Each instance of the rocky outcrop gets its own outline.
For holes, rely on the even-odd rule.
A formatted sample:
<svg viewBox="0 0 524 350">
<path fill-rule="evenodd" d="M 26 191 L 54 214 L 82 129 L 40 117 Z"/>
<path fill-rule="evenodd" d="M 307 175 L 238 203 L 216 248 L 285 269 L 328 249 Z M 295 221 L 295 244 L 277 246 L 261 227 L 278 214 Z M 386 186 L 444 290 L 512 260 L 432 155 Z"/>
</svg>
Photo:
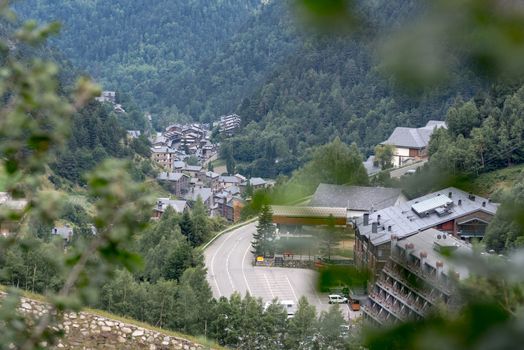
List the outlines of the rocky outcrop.
<svg viewBox="0 0 524 350">
<path fill-rule="evenodd" d="M 153 350 L 168 349 L 199 350 L 209 348 L 185 339 L 144 328 L 136 325 L 105 317 L 93 313 L 85 312 L 68 313 L 63 316 L 63 321 L 56 326 L 56 330 L 63 330 L 64 335 L 53 348 L 58 349 L 144 349 Z M 20 310 L 24 313 L 36 317 L 41 316 L 47 309 L 47 304 L 27 298 L 21 298 Z M 0 296 L 5 293 L 0 293 Z"/>
</svg>

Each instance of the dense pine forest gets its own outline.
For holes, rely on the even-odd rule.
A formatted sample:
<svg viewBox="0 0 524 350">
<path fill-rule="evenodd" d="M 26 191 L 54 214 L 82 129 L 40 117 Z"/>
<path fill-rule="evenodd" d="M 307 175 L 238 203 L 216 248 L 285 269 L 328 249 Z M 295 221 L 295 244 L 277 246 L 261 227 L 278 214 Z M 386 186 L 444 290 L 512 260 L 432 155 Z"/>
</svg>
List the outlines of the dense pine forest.
<svg viewBox="0 0 524 350">
<path fill-rule="evenodd" d="M 221 89 L 219 77 L 212 85 L 204 69 L 213 66 L 212 60 L 233 35 L 240 35 L 247 29 L 243 26 L 259 7 L 259 2 L 254 0 L 246 1 L 232 0 L 216 2 L 202 1 L 139 1 L 119 0 L 111 2 L 78 0 L 72 1 L 49 1 L 31 0 L 18 3 L 16 8 L 23 18 L 36 18 L 42 21 L 58 20 L 63 24 L 62 34 L 52 42 L 77 66 L 81 67 L 103 84 L 106 89 L 118 90 L 132 95 L 143 108 L 175 118 L 198 117 L 206 109 L 205 100 L 209 85 L 215 90 Z M 230 72 L 242 69 L 225 64 L 225 68 Z M 201 78 L 206 76 L 206 82 Z"/>
</svg>

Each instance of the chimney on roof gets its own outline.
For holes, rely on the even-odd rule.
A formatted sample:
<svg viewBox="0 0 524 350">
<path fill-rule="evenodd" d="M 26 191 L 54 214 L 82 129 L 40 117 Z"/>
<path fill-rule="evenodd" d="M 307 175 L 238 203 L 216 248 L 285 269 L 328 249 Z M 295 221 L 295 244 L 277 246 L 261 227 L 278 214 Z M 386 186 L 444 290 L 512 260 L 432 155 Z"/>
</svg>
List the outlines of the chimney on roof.
<svg viewBox="0 0 524 350">
<path fill-rule="evenodd" d="M 452 194 L 454 194 L 450 191 L 448 195 L 449 198 L 452 198 Z"/>
<path fill-rule="evenodd" d="M 390 224 L 388 227 L 388 232 L 391 232 L 392 231 L 392 227 Z"/>
<path fill-rule="evenodd" d="M 439 260 L 436 263 L 436 271 L 437 271 L 436 275 L 437 279 L 440 279 L 442 273 L 443 267 L 443 262 Z"/>
<path fill-rule="evenodd" d="M 380 225 L 380 222 L 381 216 L 379 213 L 377 216 L 377 224 Z"/>
<path fill-rule="evenodd" d="M 368 226 L 369 224 L 369 213 L 364 213 L 363 216 L 363 224 L 364 226 Z"/>
<path fill-rule="evenodd" d="M 461 206 L 462 205 L 462 201 L 460 198 L 458 201 L 458 205 Z"/>
<path fill-rule="evenodd" d="M 428 255 L 426 251 L 421 251 L 419 255 L 420 259 L 420 268 L 424 270 L 424 265 L 426 261 Z"/>
<path fill-rule="evenodd" d="M 470 194 L 468 197 L 471 201 L 475 201 L 475 196 Z"/>
<path fill-rule="evenodd" d="M 415 248 L 413 243 L 406 243 L 405 246 L 406 253 L 405 257 L 406 259 L 410 259 L 409 254 L 410 256 L 410 254 L 414 249 Z"/>
<path fill-rule="evenodd" d="M 377 224 L 378 223 L 374 222 L 372 224 L 372 233 L 377 233 Z"/>
<path fill-rule="evenodd" d="M 482 207 L 485 207 L 486 206 L 486 202 L 484 200 L 482 203 Z"/>
<path fill-rule="evenodd" d="M 396 251 L 396 247 L 398 242 L 398 236 L 396 235 L 391 235 L 391 244 L 390 249 L 391 247 L 391 254 L 392 254 Z"/>
</svg>

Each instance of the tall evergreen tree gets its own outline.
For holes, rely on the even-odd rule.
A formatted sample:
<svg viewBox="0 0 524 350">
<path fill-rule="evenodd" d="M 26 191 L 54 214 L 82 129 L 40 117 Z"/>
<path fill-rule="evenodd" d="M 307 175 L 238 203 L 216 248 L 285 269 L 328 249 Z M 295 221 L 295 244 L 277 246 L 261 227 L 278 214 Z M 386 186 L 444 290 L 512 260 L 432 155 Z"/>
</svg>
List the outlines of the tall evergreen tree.
<svg viewBox="0 0 524 350">
<path fill-rule="evenodd" d="M 254 249 L 253 253 L 257 255 L 268 256 L 272 256 L 274 253 L 274 247 L 275 227 L 272 222 L 272 212 L 270 206 L 266 204 L 262 208 L 260 213 L 256 232 L 253 236 L 253 240 L 252 245 Z"/>
<path fill-rule="evenodd" d="M 192 234 L 190 238 L 191 243 L 195 246 L 202 244 L 208 236 L 209 232 L 208 215 L 206 207 L 202 200 L 202 199 L 199 195 L 192 209 L 191 216 L 191 224 Z"/>
<path fill-rule="evenodd" d="M 185 211 L 182 216 L 182 218 L 179 224 L 181 231 L 181 233 L 185 236 L 191 241 L 193 233 L 193 227 L 191 219 L 191 217 L 188 211 Z"/>
</svg>

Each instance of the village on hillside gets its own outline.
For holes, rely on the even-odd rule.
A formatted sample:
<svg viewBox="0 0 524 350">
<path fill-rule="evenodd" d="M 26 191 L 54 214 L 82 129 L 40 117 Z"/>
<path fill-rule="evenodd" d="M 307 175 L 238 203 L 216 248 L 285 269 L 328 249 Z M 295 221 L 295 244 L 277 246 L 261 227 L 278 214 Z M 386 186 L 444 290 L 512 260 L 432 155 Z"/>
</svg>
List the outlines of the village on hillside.
<svg viewBox="0 0 524 350">
<path fill-rule="evenodd" d="M 209 124 L 192 123 L 187 125 L 179 124 L 169 125 L 163 132 L 159 132 L 151 138 L 151 157 L 163 170 L 157 177 L 158 182 L 173 195 L 172 197 L 158 198 L 152 217 L 159 218 L 165 210 L 169 207 L 180 213 L 190 209 L 199 198 L 207 208 L 210 216 L 221 216 L 231 223 L 238 222 L 240 218 L 241 210 L 244 206 L 246 199 L 253 191 L 273 186 L 275 181 L 258 177 L 248 178 L 240 174 L 220 174 L 213 171 L 211 162 L 217 158 L 219 145 L 211 141 L 211 132 Z M 214 126 L 220 133 L 226 137 L 234 135 L 240 127 L 241 118 L 234 114 L 227 116 L 223 116 Z"/>
</svg>

